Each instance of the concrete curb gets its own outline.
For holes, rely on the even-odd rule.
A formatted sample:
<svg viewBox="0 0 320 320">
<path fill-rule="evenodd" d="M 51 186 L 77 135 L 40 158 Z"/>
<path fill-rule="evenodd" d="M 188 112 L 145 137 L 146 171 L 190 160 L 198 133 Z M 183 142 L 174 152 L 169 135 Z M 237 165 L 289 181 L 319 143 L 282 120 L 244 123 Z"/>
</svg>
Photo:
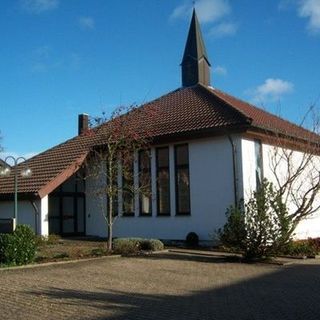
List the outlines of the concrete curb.
<svg viewBox="0 0 320 320">
<path fill-rule="evenodd" d="M 105 259 L 110 258 L 119 258 L 122 256 L 120 255 L 108 255 L 110 256 L 105 256 L 89 258 L 79 259 L 70 260 L 62 261 L 49 262 L 45 263 L 31 264 L 19 266 L 3 267 L 2 269 L 0 266 L 0 272 L 3 271 L 17 270 L 24 269 L 28 269 L 44 267 L 56 265 L 59 265 L 72 264 L 80 262 L 84 262 L 88 261 Z"/>
<path fill-rule="evenodd" d="M 126 255 L 113 254 L 115 255 L 112 255 L 97 257 L 78 259 L 69 260 L 63 261 L 55 261 L 44 263 L 38 263 L 26 265 L 18 266 L 5 267 L 1 268 L 0 266 L 0 272 L 3 271 L 13 270 L 28 269 L 34 268 L 45 267 L 55 265 L 60 265 L 76 263 L 102 259 L 112 258 L 116 258 L 127 257 Z M 166 249 L 165 249 L 161 251 L 156 251 L 148 253 L 146 253 L 140 256 L 146 255 L 144 256 L 151 256 L 154 254 L 168 253 L 170 251 Z M 132 257 L 139 257 L 139 255 L 132 255 Z"/>
</svg>

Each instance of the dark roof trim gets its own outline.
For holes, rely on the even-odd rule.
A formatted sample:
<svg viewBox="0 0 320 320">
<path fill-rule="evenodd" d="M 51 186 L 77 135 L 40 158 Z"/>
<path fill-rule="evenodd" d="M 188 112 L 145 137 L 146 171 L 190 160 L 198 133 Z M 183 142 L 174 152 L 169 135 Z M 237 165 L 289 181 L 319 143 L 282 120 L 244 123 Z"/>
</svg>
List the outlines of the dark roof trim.
<svg viewBox="0 0 320 320">
<path fill-rule="evenodd" d="M 63 171 L 46 185 L 41 189 L 38 192 L 39 197 L 42 198 L 49 194 L 80 169 L 89 152 L 90 151 L 87 151 L 79 157 L 71 166 L 67 168 Z"/>
</svg>

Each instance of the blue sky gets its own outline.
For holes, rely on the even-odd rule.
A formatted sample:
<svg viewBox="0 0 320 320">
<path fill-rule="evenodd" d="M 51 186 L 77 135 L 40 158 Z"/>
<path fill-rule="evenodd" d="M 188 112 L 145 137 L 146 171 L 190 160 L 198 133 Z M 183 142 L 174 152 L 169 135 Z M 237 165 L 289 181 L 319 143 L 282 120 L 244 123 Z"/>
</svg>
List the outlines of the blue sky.
<svg viewBox="0 0 320 320">
<path fill-rule="evenodd" d="M 187 35 L 193 1 L 173 0 L 0 0 L 0 130 L 5 154 L 29 155 L 43 151 L 77 134 L 77 115 L 84 112 L 100 116 L 102 111 L 111 111 L 120 104 L 144 103 L 179 87 L 181 83 L 180 64 Z M 212 85 L 245 100 L 252 102 L 293 121 L 298 122 L 311 104 L 319 101 L 320 93 L 320 0 L 197 0 L 196 6 L 212 68 Z"/>
</svg>

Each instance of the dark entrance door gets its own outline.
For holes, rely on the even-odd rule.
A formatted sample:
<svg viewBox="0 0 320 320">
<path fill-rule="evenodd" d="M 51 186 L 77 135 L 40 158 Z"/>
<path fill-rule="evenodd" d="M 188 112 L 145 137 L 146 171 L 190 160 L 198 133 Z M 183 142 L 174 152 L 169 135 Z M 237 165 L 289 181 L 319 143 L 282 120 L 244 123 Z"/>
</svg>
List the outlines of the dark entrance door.
<svg viewBox="0 0 320 320">
<path fill-rule="evenodd" d="M 61 211 L 62 219 L 62 228 L 61 233 L 64 234 L 74 234 L 75 232 L 75 211 L 74 197 L 70 196 L 65 196 L 63 197 L 62 198 L 62 213 Z"/>
<path fill-rule="evenodd" d="M 49 234 L 70 235 L 81 235 L 85 234 L 85 199 L 83 194 L 68 194 L 62 192 L 58 193 L 55 193 L 49 196 Z"/>
<path fill-rule="evenodd" d="M 49 234 L 72 235 L 78 235 L 85 234 L 85 189 L 84 180 L 81 176 L 81 172 L 78 172 L 67 180 L 49 195 Z"/>
</svg>

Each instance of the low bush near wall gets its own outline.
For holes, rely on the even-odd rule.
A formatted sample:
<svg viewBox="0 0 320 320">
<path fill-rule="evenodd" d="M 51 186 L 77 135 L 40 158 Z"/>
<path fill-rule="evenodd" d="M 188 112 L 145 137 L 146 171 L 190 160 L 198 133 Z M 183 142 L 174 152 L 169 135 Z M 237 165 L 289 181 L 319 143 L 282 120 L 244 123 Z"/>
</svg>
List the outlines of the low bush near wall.
<svg viewBox="0 0 320 320">
<path fill-rule="evenodd" d="M 145 250 L 150 251 L 160 251 L 164 249 L 164 245 L 163 244 L 160 240 L 153 239 L 133 238 L 119 238 L 114 240 L 113 245 L 113 249 L 115 253 L 120 254 L 126 255 L 131 254 L 136 254 L 141 251 Z"/>
<path fill-rule="evenodd" d="M 193 232 L 189 232 L 186 237 L 186 242 L 187 246 L 194 247 L 199 245 L 199 235 L 198 237 L 197 233 Z"/>
<path fill-rule="evenodd" d="M 16 229 L 12 234 L 0 234 L 0 264 L 11 265 L 20 265 L 27 264 L 33 261 L 35 257 L 36 249 L 36 242 L 35 235 L 33 231 L 29 226 L 23 225 L 19 225 Z"/>
<path fill-rule="evenodd" d="M 311 239 L 293 241 L 289 243 L 287 247 L 283 250 L 283 254 L 291 256 L 300 257 L 313 257 L 319 254 L 320 250 L 320 243 L 319 238 L 313 239 L 309 238 Z"/>
</svg>

